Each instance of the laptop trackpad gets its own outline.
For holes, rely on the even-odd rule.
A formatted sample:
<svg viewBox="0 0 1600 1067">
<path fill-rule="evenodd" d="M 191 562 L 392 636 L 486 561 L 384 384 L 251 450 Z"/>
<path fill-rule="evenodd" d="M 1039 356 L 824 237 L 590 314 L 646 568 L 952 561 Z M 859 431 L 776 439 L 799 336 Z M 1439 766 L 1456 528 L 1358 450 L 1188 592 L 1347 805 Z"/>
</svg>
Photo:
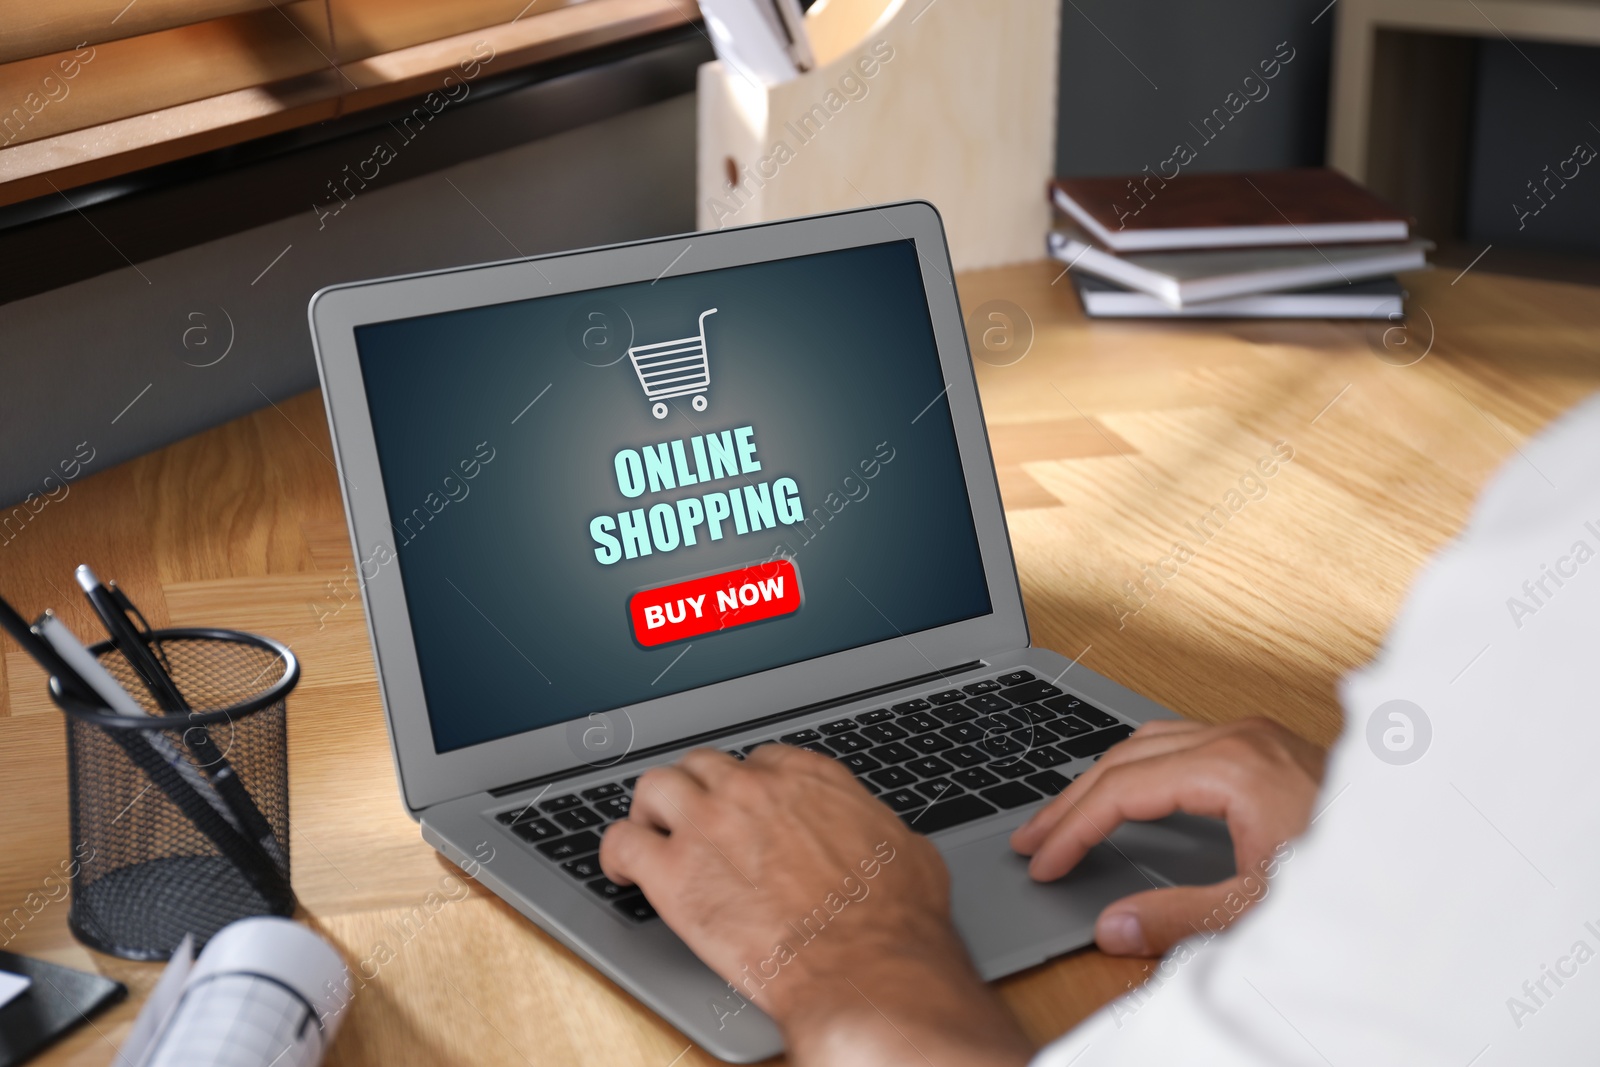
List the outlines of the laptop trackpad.
<svg viewBox="0 0 1600 1067">
<path fill-rule="evenodd" d="M 1107 904 L 1129 894 L 1176 884 L 1204 884 L 1233 874 L 1231 843 L 1223 823 L 1181 816 L 1157 822 L 1125 825 L 1112 837 L 1114 844 L 1097 845 L 1071 873 L 1054 883 L 1035 883 L 1027 874 L 1027 859 L 1011 851 L 1008 831 L 949 848 L 944 854 L 952 875 L 952 902 L 956 925 L 984 978 L 991 979 L 1012 973 L 1092 942 L 1095 919 Z"/>
</svg>

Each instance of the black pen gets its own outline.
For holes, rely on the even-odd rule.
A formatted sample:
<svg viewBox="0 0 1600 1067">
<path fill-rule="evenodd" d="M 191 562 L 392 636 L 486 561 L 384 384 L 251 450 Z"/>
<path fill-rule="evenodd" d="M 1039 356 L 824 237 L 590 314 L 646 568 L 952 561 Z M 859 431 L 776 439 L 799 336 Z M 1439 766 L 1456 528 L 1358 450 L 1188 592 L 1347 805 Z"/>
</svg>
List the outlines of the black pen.
<svg viewBox="0 0 1600 1067">
<path fill-rule="evenodd" d="M 242 833 L 218 789 L 197 770 L 159 730 L 139 731 L 110 727 L 103 732 L 120 746 L 154 786 L 159 786 L 183 815 L 228 858 L 268 901 L 290 891 L 278 865 Z M 65 685 L 68 677 L 93 694 L 90 702 L 125 718 L 143 716 L 145 712 L 60 620 L 47 610 L 30 629 L 36 643 L 48 649 L 54 662 L 63 663 L 68 674 L 55 676 Z"/>
<path fill-rule="evenodd" d="M 178 809 L 233 862 L 268 900 L 287 891 L 279 869 L 270 863 L 237 832 L 232 822 L 213 810 L 206 795 L 196 788 L 196 782 L 185 780 L 184 768 L 198 780 L 199 787 L 209 791 L 209 785 L 174 749 L 164 756 L 148 735 L 142 737 L 131 731 L 110 728 L 106 733 L 153 784 L 158 784 Z M 85 650 L 48 612 L 31 628 L 13 607 L 0 596 L 0 624 L 54 681 L 61 692 L 75 701 L 92 705 L 106 703 L 94 687 L 44 635 L 49 631 L 71 655 Z M 112 698 L 120 687 L 99 667 L 100 684 Z M 99 668 L 90 658 L 85 669 Z M 124 690 L 122 696 L 133 703 Z M 171 762 L 175 758 L 182 768 Z"/>
<path fill-rule="evenodd" d="M 116 648 L 121 652 L 166 714 L 185 713 L 190 710 L 184 703 L 170 677 L 150 653 L 143 637 L 124 612 L 111 591 L 97 577 L 87 565 L 80 565 L 75 572 L 75 577 Z"/>
<path fill-rule="evenodd" d="M 139 675 L 165 714 L 188 714 L 192 711 L 175 684 L 123 608 L 138 611 L 124 593 L 104 586 L 87 565 L 79 565 L 74 575 L 107 630 L 115 646 Z M 260 845 L 274 862 L 282 863 L 283 853 L 271 827 L 205 728 L 185 730 L 184 739 L 201 768 L 206 771 L 232 815 L 231 820 Z"/>
<path fill-rule="evenodd" d="M 91 701 L 95 699 L 89 687 L 54 649 L 34 631 L 19 613 L 4 598 L 0 596 L 0 626 L 15 639 L 22 648 L 48 675 L 57 678 L 64 692 L 78 700 Z"/>
</svg>

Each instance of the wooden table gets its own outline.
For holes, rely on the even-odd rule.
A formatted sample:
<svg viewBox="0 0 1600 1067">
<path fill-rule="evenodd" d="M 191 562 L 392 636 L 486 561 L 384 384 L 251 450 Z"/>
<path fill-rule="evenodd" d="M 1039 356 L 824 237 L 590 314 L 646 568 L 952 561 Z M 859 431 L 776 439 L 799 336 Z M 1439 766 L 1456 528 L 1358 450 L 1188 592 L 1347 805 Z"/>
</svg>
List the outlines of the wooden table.
<svg viewBox="0 0 1600 1067">
<path fill-rule="evenodd" d="M 1086 322 L 1054 266 L 1039 263 L 963 277 L 966 308 L 1007 300 L 1032 322 L 1032 350 L 1014 364 L 1015 347 L 976 364 L 1034 638 L 1188 715 L 1208 722 L 1264 713 L 1325 744 L 1341 727 L 1334 682 L 1373 654 L 1418 566 L 1461 525 L 1481 484 L 1529 435 L 1600 384 L 1600 300 L 1593 289 L 1468 272 L 1413 275 L 1410 330 L 1379 324 Z M 259 631 L 293 644 L 305 674 L 290 703 L 294 879 L 305 919 L 359 960 L 387 941 L 397 956 L 357 995 L 331 1064 L 687 1064 L 716 1062 L 484 890 L 448 904 L 407 940 L 398 924 L 453 872 L 421 839 L 399 801 L 361 610 L 345 590 L 351 559 L 321 400 L 313 392 L 82 480 L 0 549 L 0 588 L 28 613 L 53 604 L 81 634 L 95 628 L 71 586 L 71 566 L 86 560 L 130 589 L 156 624 L 214 624 Z M 0 682 L 0 921 L 15 912 L 69 853 L 62 726 L 34 668 L 7 642 Z M 93 954 L 70 939 L 64 903 L 51 903 L 0 933 L 6 948 L 113 975 L 136 991 L 129 1002 L 83 1028 L 42 1062 L 107 1064 L 159 969 Z M 1084 950 L 1000 983 L 1004 996 L 1035 1040 L 1052 1039 L 1143 976 L 1144 966 Z M 1280 440 L 1294 451 L 1271 478 L 1247 478 Z M 1136 603 L 1123 594 L 1149 567 L 1167 575 Z"/>
</svg>

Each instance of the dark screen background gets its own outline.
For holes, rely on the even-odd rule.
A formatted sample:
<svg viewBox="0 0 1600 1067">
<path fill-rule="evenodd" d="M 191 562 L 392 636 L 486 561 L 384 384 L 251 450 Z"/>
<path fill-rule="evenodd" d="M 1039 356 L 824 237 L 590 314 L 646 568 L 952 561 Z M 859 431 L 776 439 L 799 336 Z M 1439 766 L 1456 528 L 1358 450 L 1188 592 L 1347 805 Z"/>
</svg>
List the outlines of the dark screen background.
<svg viewBox="0 0 1600 1067">
<path fill-rule="evenodd" d="M 360 327 L 356 336 L 436 747 L 446 751 L 991 612 L 914 245 L 909 240 Z M 617 450 L 752 425 L 762 481 L 792 476 L 811 524 L 708 539 L 702 526 L 698 544 L 602 566 L 588 528 L 593 517 L 743 484 L 742 478 L 625 499 L 612 464 Z M 794 560 L 805 598 L 793 615 L 646 650 L 634 642 L 626 602 L 637 590 L 766 560 L 780 550 Z M 700 312 L 715 307 L 705 326 L 711 374 L 708 411 L 695 412 L 686 396 L 670 400 L 671 414 L 657 421 L 626 355 L 627 346 L 692 335 Z M 752 716 L 787 706 L 776 692 L 770 708 L 751 708 Z M 869 481 L 861 462 L 880 464 Z"/>
</svg>

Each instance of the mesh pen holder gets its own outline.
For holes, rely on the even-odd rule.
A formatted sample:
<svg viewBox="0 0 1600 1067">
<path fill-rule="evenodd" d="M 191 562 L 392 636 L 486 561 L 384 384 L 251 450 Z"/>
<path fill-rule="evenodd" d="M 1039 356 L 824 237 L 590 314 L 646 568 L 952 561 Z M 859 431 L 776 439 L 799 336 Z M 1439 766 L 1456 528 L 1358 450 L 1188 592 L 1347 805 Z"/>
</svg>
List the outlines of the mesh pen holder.
<svg viewBox="0 0 1600 1067">
<path fill-rule="evenodd" d="M 102 952 L 133 960 L 168 960 L 186 934 L 193 934 L 197 951 L 216 932 L 236 919 L 258 915 L 291 916 L 298 904 L 290 886 L 286 698 L 299 679 L 299 662 L 285 646 L 261 636 L 229 630 L 184 628 L 152 631 L 152 643 L 191 712 L 163 715 L 129 661 L 107 641 L 90 648 L 104 668 L 151 714 L 134 718 L 70 698 L 52 678 L 51 696 L 66 714 L 73 855 L 78 860 L 68 924 L 79 941 Z"/>
</svg>

